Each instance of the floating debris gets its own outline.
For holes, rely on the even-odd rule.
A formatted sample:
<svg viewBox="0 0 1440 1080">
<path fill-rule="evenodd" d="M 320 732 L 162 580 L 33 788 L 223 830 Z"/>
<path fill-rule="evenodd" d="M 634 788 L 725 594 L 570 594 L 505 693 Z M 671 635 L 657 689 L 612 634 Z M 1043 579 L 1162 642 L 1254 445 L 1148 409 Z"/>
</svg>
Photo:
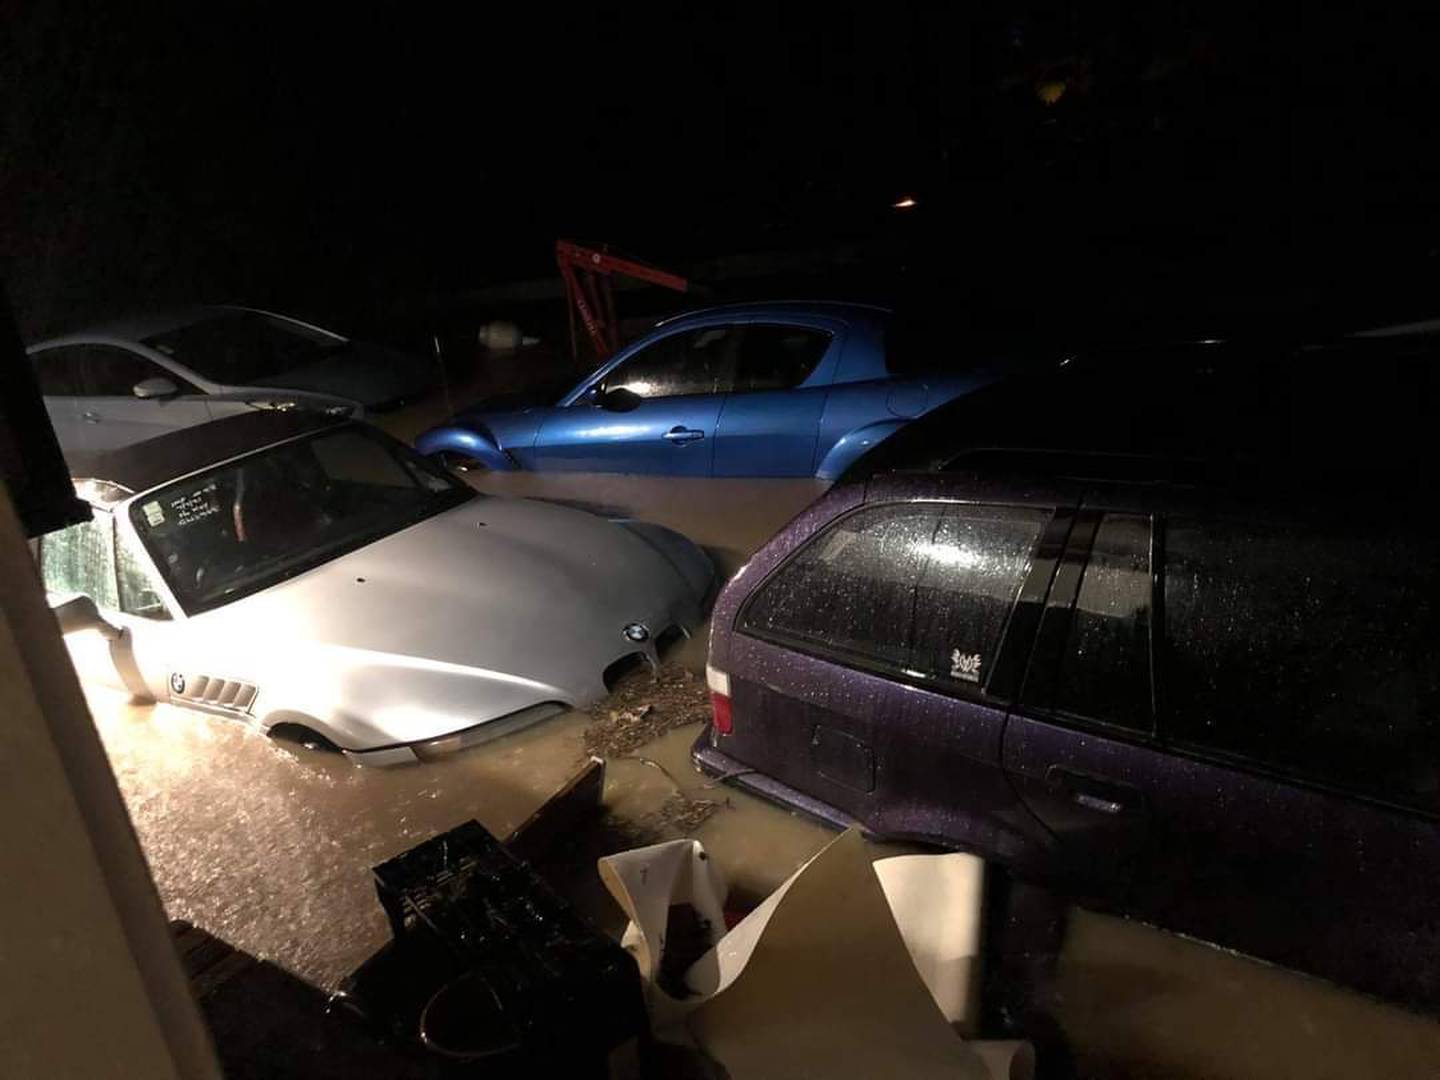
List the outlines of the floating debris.
<svg viewBox="0 0 1440 1080">
<path fill-rule="evenodd" d="M 670 730 L 707 720 L 710 714 L 709 698 L 703 680 L 677 664 L 667 664 L 653 677 L 648 670 L 635 672 L 619 682 L 611 696 L 591 710 L 593 718 L 584 735 L 584 752 L 588 755 L 611 758 L 628 755 L 659 738 Z"/>
</svg>

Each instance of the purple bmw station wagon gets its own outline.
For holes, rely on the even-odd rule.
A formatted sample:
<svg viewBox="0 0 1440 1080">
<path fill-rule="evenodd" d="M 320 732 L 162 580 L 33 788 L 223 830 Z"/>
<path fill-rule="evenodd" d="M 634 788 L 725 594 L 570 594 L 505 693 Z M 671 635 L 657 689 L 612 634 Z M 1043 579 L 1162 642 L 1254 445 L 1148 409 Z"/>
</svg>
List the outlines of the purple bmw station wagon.
<svg viewBox="0 0 1440 1080">
<path fill-rule="evenodd" d="M 1440 559 L 1435 534 L 1394 506 L 1352 491 L 1302 500 L 1164 483 L 999 480 L 964 474 L 889 474 L 834 489 L 761 550 L 720 595 L 714 614 L 708 675 L 715 717 L 693 749 L 698 766 L 753 791 L 839 825 L 976 852 L 1100 906 L 1413 1004 L 1440 1007 Z"/>
</svg>

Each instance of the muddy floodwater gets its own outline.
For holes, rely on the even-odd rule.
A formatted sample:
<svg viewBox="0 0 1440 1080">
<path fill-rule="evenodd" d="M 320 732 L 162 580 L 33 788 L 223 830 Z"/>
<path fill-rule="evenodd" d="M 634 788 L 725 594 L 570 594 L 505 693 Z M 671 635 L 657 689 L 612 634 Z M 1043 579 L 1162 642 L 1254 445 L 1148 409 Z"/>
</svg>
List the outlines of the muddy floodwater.
<svg viewBox="0 0 1440 1080">
<path fill-rule="evenodd" d="M 89 703 L 167 911 L 323 987 L 331 987 L 389 937 L 368 875 L 371 866 L 471 817 L 502 836 L 523 820 L 596 749 L 607 756 L 606 835 L 614 845 L 691 834 L 703 840 L 740 898 L 761 898 L 834 835 L 828 829 L 702 777 L 692 769 L 687 754 L 704 714 L 704 633 L 671 652 L 658 686 L 638 672 L 610 699 L 447 759 L 390 769 L 359 769 L 338 755 L 279 745 L 236 722 L 163 705 L 140 707 L 109 691 L 89 690 Z M 1042 992 L 1072 1046 L 1082 1076 L 1218 1076 L 1396 1077 L 1440 1075 L 1440 1024 L 1326 985 L 1139 925 L 1075 910 L 1053 984 Z M 679 529 L 708 550 L 723 574 L 732 574 L 761 543 L 824 489 L 817 482 L 482 474 L 471 481 L 488 493 L 552 499 L 617 516 L 636 516 Z M 608 930 L 619 927 L 596 878 L 574 895 L 583 910 Z"/>
</svg>

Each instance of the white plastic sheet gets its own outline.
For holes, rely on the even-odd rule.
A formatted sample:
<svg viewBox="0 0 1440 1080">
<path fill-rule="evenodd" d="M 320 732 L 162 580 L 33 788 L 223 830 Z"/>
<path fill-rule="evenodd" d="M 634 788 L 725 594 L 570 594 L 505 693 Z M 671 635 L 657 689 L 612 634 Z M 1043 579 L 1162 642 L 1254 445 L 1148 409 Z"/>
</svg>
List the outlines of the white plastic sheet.
<svg viewBox="0 0 1440 1080">
<path fill-rule="evenodd" d="M 598 867 L 602 880 L 630 920 L 621 944 L 634 955 L 644 981 L 652 1023 L 657 1030 L 671 1027 L 688 1009 L 687 1004 L 668 996 L 656 983 L 665 946 L 665 934 L 670 906 L 687 903 L 694 907 L 701 920 L 710 928 L 712 946 L 721 940 L 725 927 L 722 903 L 728 889 L 721 875 L 698 841 L 678 840 L 622 852 L 599 860 Z"/>
<path fill-rule="evenodd" d="M 829 844 L 726 935 L 721 936 L 724 887 L 718 872 L 695 840 L 657 845 L 600 860 L 601 877 L 632 921 L 625 939 L 649 984 L 652 1021 L 659 1037 L 696 1045 L 722 1063 L 735 1080 L 765 1077 L 855 1078 L 894 1075 L 982 1080 L 1029 1077 L 1034 1059 L 1027 1044 L 965 1042 L 955 1030 L 972 1028 L 976 1012 L 983 862 L 962 854 L 906 856 L 870 863 L 859 834 L 851 830 Z M 693 996 L 679 1001 L 655 986 L 670 906 L 689 902 L 710 925 L 715 945 L 685 973 Z"/>
</svg>

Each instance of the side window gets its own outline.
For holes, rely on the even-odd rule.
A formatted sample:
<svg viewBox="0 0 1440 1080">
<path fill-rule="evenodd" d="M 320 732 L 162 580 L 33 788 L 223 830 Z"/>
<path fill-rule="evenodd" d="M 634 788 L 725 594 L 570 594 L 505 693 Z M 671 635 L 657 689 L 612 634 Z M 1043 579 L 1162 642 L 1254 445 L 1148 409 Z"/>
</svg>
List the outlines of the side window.
<svg viewBox="0 0 1440 1080">
<path fill-rule="evenodd" d="M 121 535 L 116 544 L 116 560 L 118 575 L 118 596 L 119 610 L 126 613 L 151 618 L 166 619 L 170 617 L 164 602 L 155 588 L 151 571 L 143 558 L 132 547 L 133 541 L 128 541 Z"/>
<path fill-rule="evenodd" d="M 1153 730 L 1149 655 L 1152 597 L 1150 558 L 1151 526 L 1146 515 L 1106 514 L 1098 526 L 1077 595 L 1055 686 L 1054 708 L 1059 712 L 1120 725 L 1148 733 Z"/>
<path fill-rule="evenodd" d="M 83 392 L 80 371 L 80 357 L 82 351 L 80 347 L 56 347 L 33 354 L 31 358 L 42 395 L 55 397 L 78 396 Z"/>
<path fill-rule="evenodd" d="M 92 520 L 44 536 L 40 543 L 41 572 L 46 590 L 51 593 L 88 595 L 100 608 L 118 609 L 115 563 L 113 521 L 107 513 L 97 513 Z"/>
<path fill-rule="evenodd" d="M 1340 525 L 1328 530 L 1228 521 L 1174 520 L 1165 535 L 1165 659 L 1162 688 L 1167 707 L 1165 733 L 1178 742 L 1245 756 L 1270 766 L 1357 792 L 1440 812 L 1440 554 L 1434 542 L 1396 528 L 1378 535 L 1353 532 Z"/>
<path fill-rule="evenodd" d="M 165 378 L 176 384 L 183 392 L 194 390 L 181 379 L 146 358 L 121 348 L 97 345 L 84 347 L 81 359 L 81 377 L 85 395 L 132 397 L 134 385 L 144 380 L 154 378 Z"/>
<path fill-rule="evenodd" d="M 728 392 L 733 384 L 736 354 L 741 328 L 734 326 L 716 326 L 673 334 L 644 349 L 607 376 L 604 384 L 605 390 L 626 389 L 643 398 L 656 398 Z"/>
<path fill-rule="evenodd" d="M 845 517 L 815 537 L 762 587 L 743 612 L 743 629 L 916 677 L 956 686 L 983 686 L 998 649 L 1005 623 L 1031 562 L 1034 547 L 1050 514 L 1039 510 L 930 503 L 870 507 Z"/>
<path fill-rule="evenodd" d="M 822 331 L 792 326 L 749 325 L 745 328 L 740 347 L 734 384 L 735 391 L 785 390 L 797 387 L 808 378 L 825 354 L 831 342 L 831 335 Z"/>
</svg>

